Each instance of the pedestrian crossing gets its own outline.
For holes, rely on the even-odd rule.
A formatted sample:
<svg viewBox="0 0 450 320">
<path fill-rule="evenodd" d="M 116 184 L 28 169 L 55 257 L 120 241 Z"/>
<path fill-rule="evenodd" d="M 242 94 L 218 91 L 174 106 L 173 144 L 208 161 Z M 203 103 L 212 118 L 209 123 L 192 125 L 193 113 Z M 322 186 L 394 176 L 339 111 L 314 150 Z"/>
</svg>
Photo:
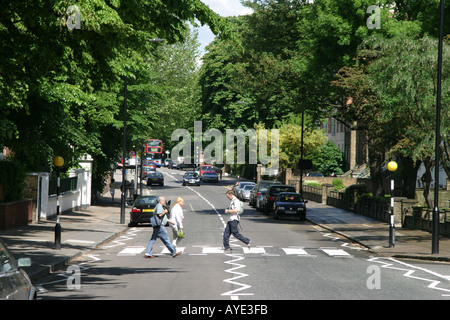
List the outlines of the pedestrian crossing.
<svg viewBox="0 0 450 320">
<path fill-rule="evenodd" d="M 331 247 L 313 248 L 307 248 L 300 246 L 277 247 L 271 246 L 257 246 L 249 248 L 240 246 L 232 248 L 230 252 L 225 252 L 226 254 L 255 255 L 266 257 L 279 257 L 283 256 L 298 257 L 317 257 L 321 256 L 341 258 L 351 258 L 354 256 L 344 249 Z M 206 256 L 211 255 L 224 254 L 224 250 L 220 247 L 202 246 L 192 246 L 188 247 L 177 247 L 177 251 L 182 251 L 183 255 L 196 256 Z M 129 246 L 120 251 L 117 255 L 120 256 L 130 256 L 143 255 L 146 249 L 144 246 Z M 153 249 L 153 255 L 158 256 L 170 255 L 169 250 L 164 246 L 155 246 Z"/>
</svg>

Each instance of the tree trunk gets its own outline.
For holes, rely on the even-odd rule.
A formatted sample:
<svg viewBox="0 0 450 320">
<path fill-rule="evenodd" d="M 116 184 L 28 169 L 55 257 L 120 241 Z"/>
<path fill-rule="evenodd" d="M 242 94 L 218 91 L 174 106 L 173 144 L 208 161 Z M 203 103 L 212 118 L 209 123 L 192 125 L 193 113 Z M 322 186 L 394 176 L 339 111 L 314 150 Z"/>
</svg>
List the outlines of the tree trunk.
<svg viewBox="0 0 450 320">
<path fill-rule="evenodd" d="M 402 189 L 402 196 L 406 197 L 409 199 L 415 199 L 416 182 L 418 169 L 419 169 L 422 162 L 418 161 L 414 162 L 410 157 L 405 158 L 401 157 L 402 171 L 402 178 L 403 182 Z"/>
<path fill-rule="evenodd" d="M 433 204 L 432 199 L 430 192 L 430 188 L 432 180 L 432 176 L 431 171 L 433 164 L 430 157 L 426 157 L 423 162 L 425 167 L 425 172 L 422 176 L 421 179 L 423 183 L 424 188 L 423 195 L 428 208 L 433 208 Z"/>
<path fill-rule="evenodd" d="M 381 196 L 385 194 L 384 189 L 383 179 L 382 168 L 385 158 L 384 153 L 380 152 L 376 150 L 370 150 L 369 155 L 369 164 L 371 177 L 372 187 L 372 192 L 374 196 Z"/>
</svg>

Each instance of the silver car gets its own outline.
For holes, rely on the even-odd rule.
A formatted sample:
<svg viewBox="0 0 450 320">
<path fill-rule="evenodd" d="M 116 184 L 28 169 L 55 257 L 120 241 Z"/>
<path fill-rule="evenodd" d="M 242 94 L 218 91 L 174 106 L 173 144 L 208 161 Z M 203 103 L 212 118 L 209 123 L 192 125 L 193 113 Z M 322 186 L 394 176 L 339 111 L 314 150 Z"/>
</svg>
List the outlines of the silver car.
<svg viewBox="0 0 450 320">
<path fill-rule="evenodd" d="M 251 190 L 256 186 L 254 185 L 245 185 L 243 189 L 242 187 L 240 190 L 240 194 L 239 198 L 243 201 L 248 201 L 250 197 L 250 194 Z"/>
<path fill-rule="evenodd" d="M 26 267 L 31 265 L 31 262 L 29 258 L 22 258 L 17 261 L 15 259 L 0 239 L 0 300 L 35 300 L 37 295 L 37 291 L 26 272 L 21 267 Z"/>
</svg>

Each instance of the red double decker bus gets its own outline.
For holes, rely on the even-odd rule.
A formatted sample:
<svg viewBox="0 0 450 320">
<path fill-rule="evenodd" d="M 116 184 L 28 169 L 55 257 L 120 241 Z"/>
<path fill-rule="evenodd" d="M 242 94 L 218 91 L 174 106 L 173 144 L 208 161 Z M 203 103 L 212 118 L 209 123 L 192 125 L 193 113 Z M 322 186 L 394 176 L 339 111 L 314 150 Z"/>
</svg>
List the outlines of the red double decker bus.
<svg viewBox="0 0 450 320">
<path fill-rule="evenodd" d="M 156 139 L 148 139 L 146 146 L 146 159 L 149 160 L 153 161 L 156 165 L 156 166 L 161 167 L 162 163 L 163 148 L 163 144 L 162 140 Z"/>
</svg>

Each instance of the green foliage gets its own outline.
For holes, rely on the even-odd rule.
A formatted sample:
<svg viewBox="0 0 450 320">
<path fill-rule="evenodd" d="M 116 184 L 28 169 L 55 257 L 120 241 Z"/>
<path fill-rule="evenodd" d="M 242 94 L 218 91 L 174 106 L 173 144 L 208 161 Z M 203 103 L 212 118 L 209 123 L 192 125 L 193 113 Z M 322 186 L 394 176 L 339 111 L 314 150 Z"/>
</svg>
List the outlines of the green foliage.
<svg viewBox="0 0 450 320">
<path fill-rule="evenodd" d="M 313 164 L 314 170 L 322 173 L 326 176 L 330 176 L 331 174 L 340 175 L 344 173 L 342 169 L 343 165 L 343 153 L 339 148 L 332 140 L 328 140 L 325 144 L 315 149 L 311 157 Z"/>
<path fill-rule="evenodd" d="M 334 187 L 335 192 L 336 191 L 340 191 L 346 188 L 345 187 L 345 186 L 342 180 L 343 179 L 333 179 L 332 183 Z"/>
<path fill-rule="evenodd" d="M 0 185 L 3 185 L 3 202 L 7 202 L 19 200 L 22 198 L 25 182 L 26 173 L 22 165 L 16 161 L 4 160 L 0 160 Z"/>
<path fill-rule="evenodd" d="M 153 108 L 167 87 L 167 83 L 154 82 L 156 72 L 149 67 L 149 60 L 156 60 L 155 49 L 159 44 L 149 43 L 148 39 L 163 38 L 170 44 L 186 39 L 187 22 L 208 24 L 215 33 L 225 37 L 230 35 L 226 21 L 199 0 L 164 1 L 160 0 L 125 1 L 82 0 L 76 3 L 80 13 L 80 29 L 69 30 L 67 23 L 70 17 L 66 11 L 69 4 L 64 0 L 34 1 L 17 0 L 3 4 L 0 20 L 0 114 L 0 146 L 7 146 L 13 151 L 15 160 L 25 165 L 27 170 L 39 171 L 48 170 L 53 156 L 59 155 L 65 158 L 68 168 L 77 164 L 68 163 L 87 153 L 91 154 L 95 161 L 94 172 L 94 185 L 100 187 L 103 176 L 111 169 L 111 164 L 121 149 L 121 143 L 124 95 L 124 76 L 129 82 L 129 108 L 130 134 L 128 145 L 146 133 L 153 121 Z"/>
</svg>

